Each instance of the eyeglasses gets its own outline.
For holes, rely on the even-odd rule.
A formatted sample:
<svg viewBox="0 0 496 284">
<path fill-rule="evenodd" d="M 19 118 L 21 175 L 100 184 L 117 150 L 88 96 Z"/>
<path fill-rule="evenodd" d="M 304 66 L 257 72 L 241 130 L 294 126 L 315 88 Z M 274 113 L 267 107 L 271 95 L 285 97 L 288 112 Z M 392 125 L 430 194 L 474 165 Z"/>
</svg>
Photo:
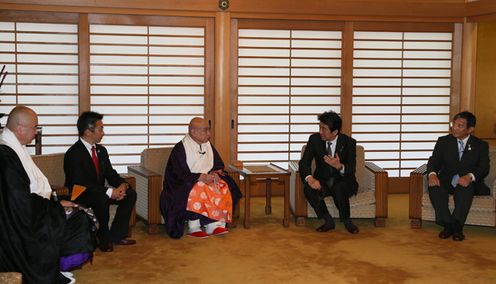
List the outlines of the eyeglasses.
<svg viewBox="0 0 496 284">
<path fill-rule="evenodd" d="M 456 124 L 452 122 L 449 123 L 450 127 L 456 127 L 462 129 L 467 128 L 466 124 L 462 124 L 458 123 Z"/>
</svg>

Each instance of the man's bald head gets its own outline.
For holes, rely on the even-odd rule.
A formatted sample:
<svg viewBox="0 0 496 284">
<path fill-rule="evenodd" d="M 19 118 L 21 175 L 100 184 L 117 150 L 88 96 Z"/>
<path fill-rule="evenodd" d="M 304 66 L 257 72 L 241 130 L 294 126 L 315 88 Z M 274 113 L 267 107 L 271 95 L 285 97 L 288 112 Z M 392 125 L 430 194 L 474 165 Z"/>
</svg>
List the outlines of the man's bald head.
<svg viewBox="0 0 496 284">
<path fill-rule="evenodd" d="M 22 145 L 26 145 L 30 143 L 34 138 L 36 134 L 38 123 L 38 119 L 37 115 L 33 110 L 28 107 L 24 106 L 17 106 L 10 112 L 7 121 L 6 127 L 13 132 L 19 141 Z"/>
<path fill-rule="evenodd" d="M 210 128 L 208 123 L 205 119 L 198 117 L 194 117 L 190 122 L 188 129 L 189 134 L 193 140 L 200 144 L 207 143 L 210 138 Z"/>
</svg>

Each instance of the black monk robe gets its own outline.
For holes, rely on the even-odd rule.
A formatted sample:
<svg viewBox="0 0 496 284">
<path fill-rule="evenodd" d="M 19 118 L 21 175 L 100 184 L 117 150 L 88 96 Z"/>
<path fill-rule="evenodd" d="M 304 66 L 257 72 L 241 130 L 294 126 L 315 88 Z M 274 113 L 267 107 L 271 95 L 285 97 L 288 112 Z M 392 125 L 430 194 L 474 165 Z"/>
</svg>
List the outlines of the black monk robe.
<svg viewBox="0 0 496 284">
<path fill-rule="evenodd" d="M 84 214 L 78 215 L 82 217 L 66 222 L 65 211 L 59 202 L 52 201 L 30 192 L 30 181 L 16 153 L 8 146 L 0 145 L 0 272 L 19 272 L 23 274 L 23 283 L 49 284 L 56 283 L 59 272 L 59 257 L 85 251 L 93 251 L 94 247 L 91 238 L 88 221 Z"/>
</svg>

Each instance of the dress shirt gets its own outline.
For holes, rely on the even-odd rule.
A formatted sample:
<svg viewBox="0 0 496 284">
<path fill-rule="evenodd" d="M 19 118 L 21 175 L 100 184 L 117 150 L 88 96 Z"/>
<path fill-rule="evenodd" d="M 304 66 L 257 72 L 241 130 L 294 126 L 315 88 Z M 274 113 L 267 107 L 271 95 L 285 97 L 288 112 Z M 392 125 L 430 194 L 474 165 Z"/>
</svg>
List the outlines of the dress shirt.
<svg viewBox="0 0 496 284">
<path fill-rule="evenodd" d="M 467 143 L 470 137 L 470 135 L 467 136 L 467 137 L 460 141 L 464 142 L 463 143 L 464 149 L 467 147 Z M 475 177 L 473 173 L 468 173 L 471 177 L 472 182 L 475 182 L 476 181 Z M 430 171 L 429 176 L 435 174 L 433 175 L 437 175 L 437 173 L 435 172 L 431 172 Z M 458 149 L 458 144 L 460 140 L 461 139 L 457 139 L 457 147 Z M 463 156 L 462 157 L 463 159 Z"/>
<path fill-rule="evenodd" d="M 338 136 L 337 134 L 336 137 L 331 141 L 327 140 L 326 143 L 326 150 L 327 152 L 328 143 L 332 143 L 331 146 L 331 151 L 334 157 L 336 156 L 336 148 Z M 342 166 L 340 170 L 339 171 L 341 175 L 344 175 L 345 164 L 341 164 Z M 305 181 L 309 180 L 307 179 L 312 175 L 309 175 L 305 177 Z"/>
<path fill-rule="evenodd" d="M 86 148 L 91 158 L 92 156 L 92 150 L 91 150 L 94 145 L 96 149 L 96 145 L 95 144 L 91 144 L 86 141 L 85 140 L 81 138 L 80 140 L 81 140 L 83 144 Z M 106 194 L 110 199 L 112 195 L 112 192 L 114 188 L 110 187 L 108 187 L 106 193 Z M 96 151 L 96 155 L 98 156 L 98 151 Z"/>
</svg>

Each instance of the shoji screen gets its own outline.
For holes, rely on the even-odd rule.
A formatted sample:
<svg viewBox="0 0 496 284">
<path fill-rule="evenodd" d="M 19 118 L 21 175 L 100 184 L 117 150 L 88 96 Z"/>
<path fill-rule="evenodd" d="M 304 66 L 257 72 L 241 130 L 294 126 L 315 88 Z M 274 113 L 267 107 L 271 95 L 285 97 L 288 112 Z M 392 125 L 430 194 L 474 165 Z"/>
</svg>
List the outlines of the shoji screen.
<svg viewBox="0 0 496 284">
<path fill-rule="evenodd" d="M 265 29 L 242 28 L 238 29 L 237 96 L 237 159 L 247 163 L 274 162 L 286 168 L 288 160 L 299 160 L 301 148 L 306 142 L 310 133 L 318 131 L 317 115 L 331 109 L 340 112 L 341 78 L 341 31 L 282 29 Z"/>
<path fill-rule="evenodd" d="M 206 36 L 205 27 L 193 27 L 141 25 L 90 24 L 91 99 L 91 109 L 105 115 L 104 119 L 106 135 L 103 142 L 108 148 L 112 162 L 118 171 L 125 172 L 128 164 L 139 163 L 139 155 L 144 148 L 172 145 L 179 141 L 187 131 L 187 126 L 191 118 L 197 116 L 204 117 L 206 112 Z"/>
<path fill-rule="evenodd" d="M 8 113 L 16 104 L 25 105 L 35 110 L 39 117 L 39 123 L 43 128 L 42 153 L 64 152 L 77 138 L 77 131 L 75 126 L 78 114 L 78 26 L 74 24 L 44 23 L 29 22 L 0 22 L 0 69 L 5 63 L 8 73 L 0 94 L 0 113 Z M 6 118 L 2 118 L 2 125 L 6 123 Z"/>
<path fill-rule="evenodd" d="M 452 32 L 396 32 L 354 31 L 352 134 L 366 149 L 366 160 L 372 161 L 388 170 L 390 177 L 406 177 L 415 168 L 426 162 L 438 137 L 445 134 L 449 131 L 453 34 Z"/>
</svg>

